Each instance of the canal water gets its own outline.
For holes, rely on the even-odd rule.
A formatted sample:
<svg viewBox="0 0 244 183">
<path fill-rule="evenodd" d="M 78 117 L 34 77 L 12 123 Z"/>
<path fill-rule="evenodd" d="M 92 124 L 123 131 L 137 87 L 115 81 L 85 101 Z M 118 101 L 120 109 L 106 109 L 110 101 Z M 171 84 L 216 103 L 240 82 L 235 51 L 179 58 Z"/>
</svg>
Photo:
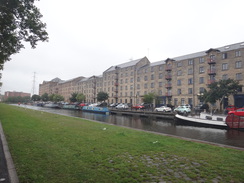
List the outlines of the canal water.
<svg viewBox="0 0 244 183">
<path fill-rule="evenodd" d="M 244 131 L 235 130 L 229 129 L 228 130 L 224 129 L 218 129 L 201 127 L 189 126 L 185 126 L 178 124 L 176 124 L 174 120 L 157 119 L 153 119 L 142 117 L 129 116 L 121 115 L 110 115 L 98 114 L 74 110 L 56 109 L 40 107 L 35 106 L 21 105 L 21 106 L 32 109 L 37 110 L 64 115 L 83 118 L 94 120 L 115 125 L 123 126 L 150 131 L 172 135 L 199 140 L 231 146 L 244 148 Z"/>
</svg>

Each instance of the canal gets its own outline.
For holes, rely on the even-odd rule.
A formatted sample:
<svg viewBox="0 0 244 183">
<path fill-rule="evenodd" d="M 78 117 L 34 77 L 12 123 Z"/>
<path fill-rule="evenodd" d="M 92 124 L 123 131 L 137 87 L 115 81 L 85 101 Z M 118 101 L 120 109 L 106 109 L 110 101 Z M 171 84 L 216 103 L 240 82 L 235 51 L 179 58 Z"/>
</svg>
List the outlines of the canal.
<svg viewBox="0 0 244 183">
<path fill-rule="evenodd" d="M 133 116 L 119 115 L 108 115 L 85 112 L 73 110 L 57 109 L 48 108 L 40 107 L 35 106 L 21 105 L 23 107 L 53 113 L 70 116 L 84 118 L 98 121 L 115 125 L 124 126 L 132 128 L 161 133 L 181 137 L 194 139 L 208 142 L 244 148 L 244 131 L 235 130 L 229 129 L 228 130 L 224 129 L 219 129 L 209 128 L 190 126 L 185 126 L 178 124 L 176 124 L 174 120 L 156 119 L 152 118 L 152 119 L 144 117 Z"/>
</svg>

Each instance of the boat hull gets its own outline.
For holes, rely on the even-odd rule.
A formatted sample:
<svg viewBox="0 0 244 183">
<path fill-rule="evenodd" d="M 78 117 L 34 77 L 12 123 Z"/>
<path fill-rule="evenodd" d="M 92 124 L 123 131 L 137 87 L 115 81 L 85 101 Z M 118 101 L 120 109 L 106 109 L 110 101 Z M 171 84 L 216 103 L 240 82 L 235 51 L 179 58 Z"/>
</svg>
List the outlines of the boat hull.
<svg viewBox="0 0 244 183">
<path fill-rule="evenodd" d="M 89 112 L 100 113 L 105 114 L 109 114 L 110 112 L 108 108 L 106 107 L 98 107 L 84 106 L 82 109 L 82 111 Z"/>
<path fill-rule="evenodd" d="M 236 129 L 244 129 L 244 116 L 237 116 L 233 114 L 229 114 L 231 115 L 228 115 L 226 119 L 226 123 L 229 128 Z"/>
<path fill-rule="evenodd" d="M 76 105 L 72 104 L 66 104 L 62 106 L 63 109 L 76 110 L 80 110 L 80 107 Z"/>
<path fill-rule="evenodd" d="M 184 116 L 177 114 L 176 113 L 175 118 L 180 123 L 178 124 L 183 124 L 187 125 L 196 126 L 206 127 L 213 128 L 225 129 L 227 128 L 227 124 L 225 122 L 225 117 L 221 120 L 219 116 L 219 119 L 220 121 L 208 119 L 208 118 L 203 119 L 199 117 L 192 117 Z"/>
</svg>

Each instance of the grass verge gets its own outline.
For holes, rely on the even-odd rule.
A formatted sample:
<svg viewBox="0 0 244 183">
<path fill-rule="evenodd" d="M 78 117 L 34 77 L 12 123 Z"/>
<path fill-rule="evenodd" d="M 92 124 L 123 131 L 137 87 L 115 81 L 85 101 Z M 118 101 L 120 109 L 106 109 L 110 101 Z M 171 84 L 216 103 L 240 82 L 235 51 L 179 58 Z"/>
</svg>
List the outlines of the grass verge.
<svg viewBox="0 0 244 183">
<path fill-rule="evenodd" d="M 0 118 L 18 174 L 20 182 L 85 182 L 169 182 L 243 182 L 244 178 L 244 152 L 238 150 L 219 147 L 206 144 L 197 143 L 155 134 L 94 122 L 87 120 L 69 117 L 32 110 L 4 104 L 0 104 Z"/>
</svg>

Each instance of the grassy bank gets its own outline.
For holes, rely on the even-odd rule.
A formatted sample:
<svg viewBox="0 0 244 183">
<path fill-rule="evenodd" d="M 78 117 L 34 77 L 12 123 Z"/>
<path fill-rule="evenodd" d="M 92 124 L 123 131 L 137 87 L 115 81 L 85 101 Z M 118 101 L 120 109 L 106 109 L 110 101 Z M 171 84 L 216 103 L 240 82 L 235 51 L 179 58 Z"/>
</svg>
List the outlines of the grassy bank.
<svg viewBox="0 0 244 183">
<path fill-rule="evenodd" d="M 199 182 L 243 182 L 244 178 L 244 152 L 237 150 L 218 147 L 206 144 L 196 143 L 154 134 L 93 122 L 87 120 L 62 116 L 3 104 L 0 104 L 0 118 L 18 174 L 20 182 L 98 182 L 157 182 L 161 181 L 182 182 L 190 182 L 194 181 Z"/>
</svg>

